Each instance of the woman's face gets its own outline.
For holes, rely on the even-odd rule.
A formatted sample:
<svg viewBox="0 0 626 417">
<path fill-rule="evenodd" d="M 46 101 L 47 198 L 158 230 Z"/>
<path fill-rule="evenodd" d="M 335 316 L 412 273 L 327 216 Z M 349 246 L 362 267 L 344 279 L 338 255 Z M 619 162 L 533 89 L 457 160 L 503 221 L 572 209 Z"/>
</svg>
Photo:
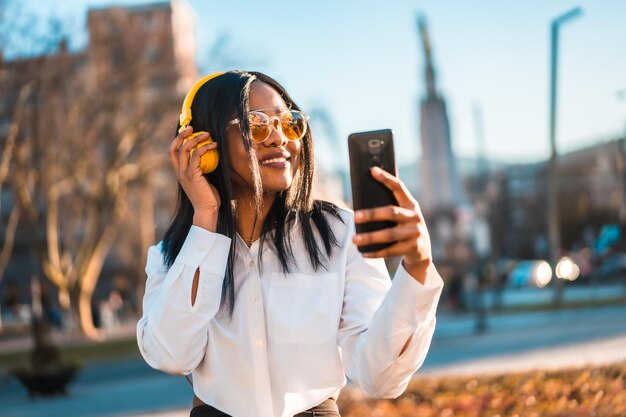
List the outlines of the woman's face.
<svg viewBox="0 0 626 417">
<path fill-rule="evenodd" d="M 270 136 L 262 143 L 252 143 L 253 156 L 258 160 L 264 194 L 283 191 L 290 187 L 301 160 L 302 139 L 294 141 L 287 140 L 280 132 L 272 127 Z M 253 189 L 253 177 L 239 127 L 234 124 L 227 131 L 231 166 L 233 171 L 234 185 L 236 189 Z M 279 115 L 288 108 L 283 99 L 273 87 L 260 81 L 255 81 L 250 85 L 249 102 L 250 111 L 261 110 L 269 116 Z"/>
</svg>

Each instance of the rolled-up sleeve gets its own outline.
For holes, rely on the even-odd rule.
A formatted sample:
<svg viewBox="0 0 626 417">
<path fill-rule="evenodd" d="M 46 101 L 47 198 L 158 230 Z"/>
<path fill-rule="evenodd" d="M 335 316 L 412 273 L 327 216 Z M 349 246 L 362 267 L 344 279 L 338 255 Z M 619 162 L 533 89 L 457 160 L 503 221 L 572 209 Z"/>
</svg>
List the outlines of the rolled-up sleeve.
<svg viewBox="0 0 626 417">
<path fill-rule="evenodd" d="M 358 385 L 367 396 L 381 398 L 394 398 L 404 392 L 412 376 L 423 363 L 429 348 L 435 328 L 437 306 L 444 283 L 433 265 L 428 268 L 425 284 L 418 283 L 400 264 L 391 283 L 383 259 L 365 259 L 350 240 L 348 245 L 344 299 L 339 335 L 339 341 L 347 377 Z M 400 354 L 409 339 L 409 343 L 405 350 Z"/>
<path fill-rule="evenodd" d="M 146 289 L 143 301 L 143 315 L 137 325 L 137 339 L 140 352 L 148 364 L 154 368 L 174 374 L 190 374 L 203 358 L 207 344 L 209 323 L 219 309 L 223 283 L 230 247 L 231 239 L 220 234 L 210 232 L 197 226 L 191 226 L 185 241 L 176 259 L 169 269 L 164 265 L 161 244 L 150 247 L 147 255 L 146 272 L 147 276 Z M 199 280 L 195 302 L 192 306 L 191 298 L 193 281 L 196 270 L 199 270 Z"/>
</svg>

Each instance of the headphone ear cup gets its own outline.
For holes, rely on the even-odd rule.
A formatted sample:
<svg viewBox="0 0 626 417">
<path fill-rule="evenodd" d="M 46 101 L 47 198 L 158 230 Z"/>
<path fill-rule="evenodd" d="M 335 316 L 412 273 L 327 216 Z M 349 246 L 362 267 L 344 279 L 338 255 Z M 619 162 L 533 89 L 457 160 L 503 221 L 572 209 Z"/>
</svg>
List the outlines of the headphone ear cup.
<svg viewBox="0 0 626 417">
<path fill-rule="evenodd" d="M 207 174 L 214 171 L 217 168 L 219 160 L 219 155 L 216 149 L 205 152 L 200 159 L 200 166 L 203 174 Z M 213 140 L 209 137 L 208 139 L 200 143 L 193 147 L 190 151 L 190 157 L 196 149 L 207 144 L 213 143 Z M 191 135 L 184 140 L 183 143 L 206 132 L 199 131 L 201 132 L 196 132 Z"/>
<path fill-rule="evenodd" d="M 210 150 L 203 154 L 200 161 L 200 166 L 204 175 L 212 172 L 217 168 L 219 160 L 219 156 L 217 150 Z M 211 143 L 214 141 L 210 140 L 202 143 Z"/>
</svg>

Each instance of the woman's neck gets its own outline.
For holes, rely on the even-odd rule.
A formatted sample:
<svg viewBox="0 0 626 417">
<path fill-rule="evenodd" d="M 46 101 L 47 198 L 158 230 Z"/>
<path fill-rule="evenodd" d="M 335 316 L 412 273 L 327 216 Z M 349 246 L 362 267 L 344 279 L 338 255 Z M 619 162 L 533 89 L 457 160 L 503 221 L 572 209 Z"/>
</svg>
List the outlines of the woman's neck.
<svg viewBox="0 0 626 417">
<path fill-rule="evenodd" d="M 270 194 L 264 194 L 262 198 L 262 206 L 258 212 L 255 202 L 254 195 L 250 194 L 237 196 L 237 202 L 236 206 L 237 216 L 237 232 L 249 246 L 251 243 L 259 238 L 262 232 L 263 225 L 270 209 L 276 197 L 275 193 Z"/>
</svg>

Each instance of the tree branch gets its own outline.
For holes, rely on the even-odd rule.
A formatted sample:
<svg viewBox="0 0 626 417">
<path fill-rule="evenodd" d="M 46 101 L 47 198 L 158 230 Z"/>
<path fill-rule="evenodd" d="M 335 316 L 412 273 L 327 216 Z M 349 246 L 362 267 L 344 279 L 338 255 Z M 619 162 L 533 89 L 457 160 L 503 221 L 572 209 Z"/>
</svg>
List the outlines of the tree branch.
<svg viewBox="0 0 626 417">
<path fill-rule="evenodd" d="M 16 204 L 12 209 L 6 228 L 5 233 L 4 242 L 2 248 L 0 252 L 0 283 L 4 276 L 4 273 L 6 268 L 11 257 L 12 251 L 14 244 L 15 234 L 16 230 L 19 220 L 21 214 L 20 207 Z"/>
</svg>

